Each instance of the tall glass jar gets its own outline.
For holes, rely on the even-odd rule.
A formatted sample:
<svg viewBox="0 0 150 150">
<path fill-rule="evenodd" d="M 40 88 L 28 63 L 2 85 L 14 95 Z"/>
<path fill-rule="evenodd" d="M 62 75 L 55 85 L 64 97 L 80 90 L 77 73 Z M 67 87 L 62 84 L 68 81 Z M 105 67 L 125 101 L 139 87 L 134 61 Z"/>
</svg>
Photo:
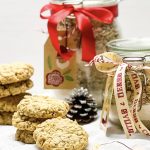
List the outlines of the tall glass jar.
<svg viewBox="0 0 150 150">
<path fill-rule="evenodd" d="M 150 65 L 150 39 L 145 39 L 121 39 L 112 41 L 107 44 L 109 49 L 108 51 L 117 53 L 118 54 L 123 57 L 123 62 L 129 64 L 138 68 L 149 67 Z M 141 79 L 142 83 L 142 93 L 139 106 L 139 114 L 140 118 L 145 125 L 146 125 L 149 130 L 150 128 L 150 116 L 148 115 L 150 112 L 150 70 L 149 68 L 147 69 L 140 69 L 136 71 Z M 120 125 L 120 121 L 119 120 L 115 102 L 115 99 L 113 95 L 111 110 L 110 115 L 110 120 L 114 123 L 118 125 Z M 127 94 L 128 102 L 130 106 L 132 105 L 132 101 L 134 94 L 133 87 L 132 89 L 131 83 L 127 75 L 126 76 L 126 90 Z"/>
<path fill-rule="evenodd" d="M 103 94 L 104 87 L 105 85 L 105 81 L 106 75 L 97 71 L 95 67 L 96 66 L 89 67 L 85 67 L 86 62 L 82 61 L 81 39 L 81 35 L 76 25 L 76 19 L 74 15 L 73 14 L 69 16 L 66 19 L 58 25 L 57 30 L 66 30 L 67 32 L 67 37 L 66 39 L 67 41 L 65 46 L 76 51 L 77 59 L 76 63 L 78 67 L 77 76 L 77 87 L 81 87 L 88 88 L 88 89 L 95 99 L 98 105 L 98 106 L 102 106 Z M 96 48 L 96 53 L 99 54 L 104 52 L 107 50 L 106 43 L 119 37 L 119 33 L 118 28 L 116 21 L 116 16 L 112 24 L 107 24 L 100 22 L 99 22 L 93 19 L 91 22 L 92 23 L 95 40 Z M 92 0 L 94 1 L 86 0 L 82 1 L 78 0 L 70 1 L 72 0 L 52 0 L 51 3 L 56 4 L 61 4 L 59 5 L 66 4 L 71 4 L 75 6 L 73 7 L 80 7 L 84 8 L 91 7 L 106 7 L 116 6 L 116 9 L 118 9 L 118 0 Z M 59 38 L 60 40 L 64 38 Z"/>
</svg>

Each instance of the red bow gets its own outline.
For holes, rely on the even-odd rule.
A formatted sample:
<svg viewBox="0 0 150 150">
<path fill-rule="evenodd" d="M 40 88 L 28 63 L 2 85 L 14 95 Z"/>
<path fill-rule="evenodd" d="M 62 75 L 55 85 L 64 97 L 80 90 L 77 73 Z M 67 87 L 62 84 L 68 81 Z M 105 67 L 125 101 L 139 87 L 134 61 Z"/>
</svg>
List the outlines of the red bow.
<svg viewBox="0 0 150 150">
<path fill-rule="evenodd" d="M 61 5 L 51 4 L 47 4 L 41 9 L 40 16 L 43 19 L 48 19 L 48 29 L 49 35 L 54 46 L 58 53 L 64 60 L 68 60 L 74 53 L 72 50 L 68 50 L 70 51 L 66 53 L 62 53 L 60 49 L 59 40 L 58 42 L 57 24 L 59 23 L 67 17 L 68 15 L 73 14 L 75 15 L 77 23 L 78 29 L 80 30 L 82 37 L 82 60 L 87 61 L 89 61 L 93 59 L 96 54 L 95 45 L 95 41 L 93 32 L 92 27 L 92 23 L 91 25 L 90 19 L 94 19 L 101 22 L 108 24 L 112 23 L 113 22 L 113 18 L 117 16 L 118 12 L 117 9 L 117 5 L 109 7 L 102 8 L 98 7 L 80 8 L 75 8 L 74 6 L 70 5 Z M 54 13 L 49 16 L 43 16 L 42 13 L 46 11 L 49 10 Z"/>
</svg>

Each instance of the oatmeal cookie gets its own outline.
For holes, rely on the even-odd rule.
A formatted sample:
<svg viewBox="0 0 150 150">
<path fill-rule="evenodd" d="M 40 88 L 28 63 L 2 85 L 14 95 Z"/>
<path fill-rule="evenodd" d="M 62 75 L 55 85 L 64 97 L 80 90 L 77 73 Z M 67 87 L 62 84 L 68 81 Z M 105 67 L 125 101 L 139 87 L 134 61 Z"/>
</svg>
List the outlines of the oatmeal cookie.
<svg viewBox="0 0 150 150">
<path fill-rule="evenodd" d="M 25 91 L 28 90 L 33 87 L 33 82 L 30 80 L 25 80 L 27 81 L 23 81 L 19 82 L 6 85 L 0 85 L 0 98 L 3 98 L 4 97 L 17 95 L 23 93 L 27 92 Z"/>
<path fill-rule="evenodd" d="M 24 130 L 17 130 L 15 136 L 16 140 L 19 141 L 20 141 L 27 144 L 34 144 L 35 142 L 33 138 L 33 132 Z"/>
<path fill-rule="evenodd" d="M 87 146 L 88 142 L 88 136 L 85 130 L 76 122 L 66 118 L 67 119 L 63 119 L 59 117 L 59 118 L 50 119 L 37 126 L 36 130 L 34 131 L 33 136 L 36 142 L 37 146 L 41 148 L 43 150 L 85 150 Z"/>
<path fill-rule="evenodd" d="M 17 106 L 21 100 L 22 100 L 25 95 L 30 95 L 27 93 L 22 93 L 24 94 L 20 94 L 18 95 L 5 97 L 0 99 L 0 112 L 4 112 L 2 111 L 7 112 L 13 112 L 17 111 Z"/>
<path fill-rule="evenodd" d="M 38 125 L 44 121 L 45 121 L 45 119 L 31 118 L 26 116 L 22 116 L 17 112 L 15 112 L 12 118 L 12 125 L 19 129 L 19 130 L 23 130 L 34 131 L 36 129 L 37 125 Z"/>
<path fill-rule="evenodd" d="M 12 119 L 13 113 L 8 112 L 10 113 L 6 112 L 0 112 L 0 125 L 11 125 L 12 123 Z"/>
<path fill-rule="evenodd" d="M 17 107 L 17 111 L 18 111 L 20 115 L 23 115 L 36 118 L 49 118 L 64 117 L 67 113 L 69 109 L 69 106 L 67 102 L 61 100 L 57 100 L 49 97 L 47 96 L 25 96 L 23 100 L 19 103 Z"/>
<path fill-rule="evenodd" d="M 2 85 L 14 83 L 26 80 L 30 78 L 33 74 L 34 70 L 32 66 L 28 64 L 19 63 L 15 63 L 13 64 L 6 64 L 0 65 L 0 84 Z"/>
</svg>

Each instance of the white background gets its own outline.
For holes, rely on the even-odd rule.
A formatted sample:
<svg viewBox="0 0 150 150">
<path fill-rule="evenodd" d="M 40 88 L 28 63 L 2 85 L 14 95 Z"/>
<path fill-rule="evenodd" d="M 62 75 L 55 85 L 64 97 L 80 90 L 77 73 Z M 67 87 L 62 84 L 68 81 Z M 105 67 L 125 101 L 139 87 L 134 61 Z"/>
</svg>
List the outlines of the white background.
<svg viewBox="0 0 150 150">
<path fill-rule="evenodd" d="M 33 65 L 35 69 L 35 73 L 33 77 L 34 85 L 33 92 L 42 93 L 46 91 L 43 88 L 43 45 L 47 37 L 47 34 L 43 34 L 41 30 L 46 30 L 46 21 L 40 19 L 39 14 L 40 9 L 44 4 L 48 3 L 48 0 L 0 0 L 0 63 L 8 63 L 21 61 L 29 63 Z M 123 37 L 146 37 L 150 36 L 150 0 L 123 0 L 120 4 L 119 15 L 118 19 L 122 34 Z M 13 142 L 14 139 L 15 129 L 11 127 L 0 127 L 0 150 L 27 150 L 31 149 L 36 150 L 36 146 L 21 144 L 17 142 Z M 90 142 L 92 146 L 93 143 L 102 143 L 108 141 L 103 132 L 99 130 L 99 121 L 85 127 L 89 133 L 90 137 Z M 135 140 L 124 140 L 124 135 L 120 136 L 115 135 L 108 140 L 120 139 L 130 146 L 138 145 L 136 150 L 143 150 L 144 148 L 139 148 L 145 146 L 146 150 L 150 149 L 150 145 L 146 145 L 150 142 L 146 140 L 138 140 L 138 136 Z M 51 94 L 48 90 L 47 93 Z M 123 148 L 117 148 L 121 150 Z M 112 149 L 111 147 L 107 149 Z"/>
</svg>

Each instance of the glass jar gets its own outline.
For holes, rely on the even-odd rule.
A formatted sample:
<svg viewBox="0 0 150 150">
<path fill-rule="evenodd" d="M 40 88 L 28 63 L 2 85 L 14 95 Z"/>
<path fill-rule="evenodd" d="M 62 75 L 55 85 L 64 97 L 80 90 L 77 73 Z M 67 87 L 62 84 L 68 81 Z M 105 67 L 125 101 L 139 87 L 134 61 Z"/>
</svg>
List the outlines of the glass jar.
<svg viewBox="0 0 150 150">
<path fill-rule="evenodd" d="M 103 96 L 103 92 L 105 85 L 105 81 L 106 75 L 97 71 L 95 67 L 96 66 L 89 67 L 85 67 L 86 62 L 82 61 L 81 39 L 81 35 L 76 25 L 76 20 L 74 15 L 73 14 L 69 16 L 64 20 L 64 21 L 59 24 L 57 30 L 66 30 L 67 32 L 67 36 L 62 38 L 59 38 L 59 40 L 66 38 L 65 46 L 76 51 L 77 59 L 76 63 L 78 67 L 77 76 L 77 87 L 81 87 L 88 88 L 88 89 L 95 99 L 97 103 L 101 108 L 102 104 Z M 118 28 L 116 21 L 116 17 L 112 24 L 107 24 L 91 19 L 91 23 L 92 23 L 95 40 L 96 52 L 98 54 L 105 52 L 107 50 L 106 43 L 119 37 L 119 33 Z M 52 0 L 51 3 L 56 4 L 61 4 L 59 5 L 66 4 L 71 4 L 75 6 L 73 7 L 80 7 L 84 8 L 89 7 L 107 7 L 116 6 L 116 9 L 118 4 L 118 0 L 92 0 L 94 1 L 86 0 L 82 1 L 76 0 L 73 1 L 69 0 Z"/>
<path fill-rule="evenodd" d="M 149 67 L 150 65 L 150 39 L 145 39 L 121 39 L 112 41 L 107 44 L 109 49 L 108 51 L 117 53 L 118 54 L 123 57 L 123 62 L 129 64 L 138 68 Z M 137 69 L 136 71 L 138 74 L 142 82 L 142 93 L 139 106 L 139 114 L 140 118 L 145 125 L 146 125 L 149 130 L 150 128 L 150 116 L 148 115 L 150 107 L 150 70 L 149 68 L 147 69 Z M 119 120 L 115 102 L 115 99 L 113 95 L 111 110 L 110 114 L 110 118 L 111 122 L 116 123 L 114 124 L 120 125 L 120 121 Z M 131 107 L 134 93 L 131 83 L 128 77 L 128 75 L 127 74 L 125 78 L 126 80 L 126 89 L 129 106 Z"/>
</svg>

